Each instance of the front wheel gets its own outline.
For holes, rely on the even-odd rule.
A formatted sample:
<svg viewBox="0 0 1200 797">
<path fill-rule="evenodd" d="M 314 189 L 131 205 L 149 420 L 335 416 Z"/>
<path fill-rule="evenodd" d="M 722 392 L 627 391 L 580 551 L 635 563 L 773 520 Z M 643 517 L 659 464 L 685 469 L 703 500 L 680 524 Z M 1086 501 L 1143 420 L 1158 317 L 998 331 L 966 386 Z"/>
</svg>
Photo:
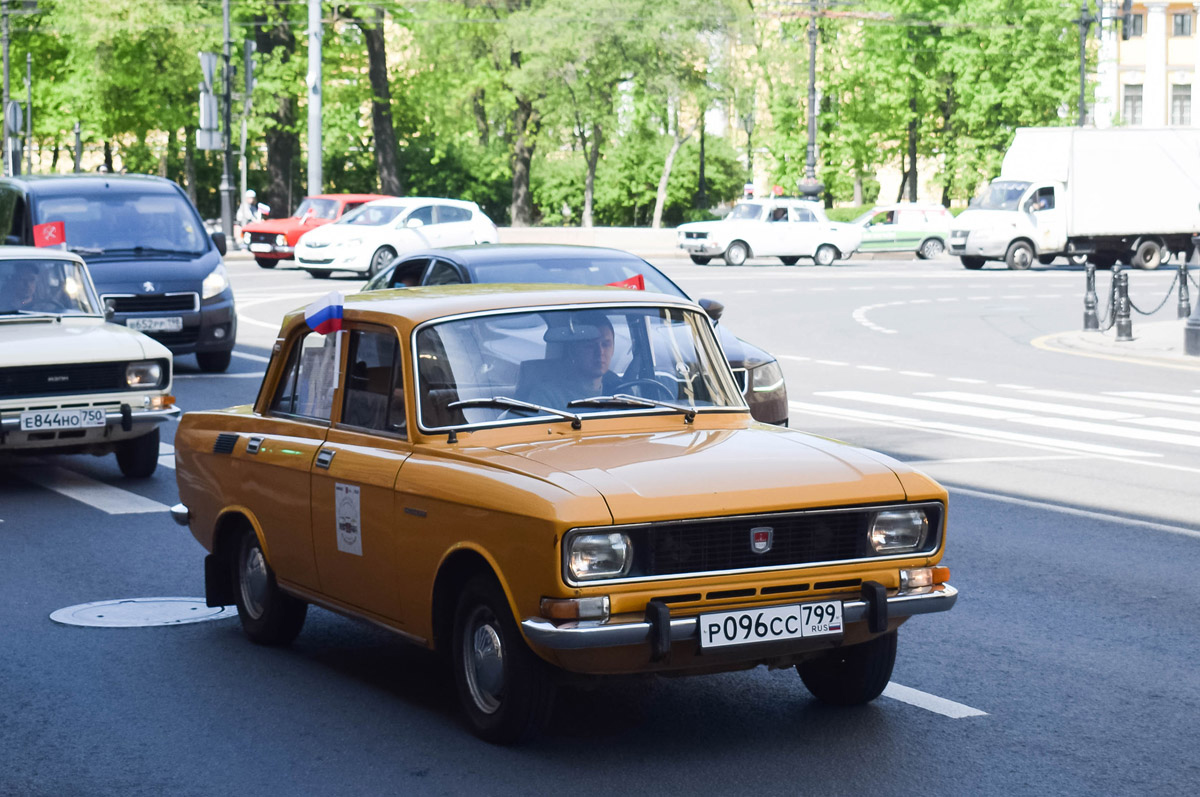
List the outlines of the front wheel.
<svg viewBox="0 0 1200 797">
<path fill-rule="evenodd" d="M 822 266 L 831 266 L 837 258 L 838 252 L 834 246 L 827 244 L 823 244 L 818 247 L 813 256 L 814 264 Z"/>
<path fill-rule="evenodd" d="M 742 241 L 734 241 L 728 246 L 724 256 L 726 263 L 731 266 L 740 266 L 744 264 L 751 254 L 748 245 Z"/>
<path fill-rule="evenodd" d="M 799 260 L 799 256 L 781 256 L 779 259 L 784 265 L 789 266 L 795 265 Z"/>
<path fill-rule="evenodd" d="M 130 478 L 148 478 L 155 472 L 158 462 L 160 443 L 159 429 L 155 427 L 152 431 L 138 437 L 122 441 L 117 444 L 116 455 L 118 465 L 123 475 Z"/>
<path fill-rule="evenodd" d="M 710 262 L 711 258 L 710 257 L 692 254 L 690 258 L 693 263 L 700 265 L 706 265 Z"/>
<path fill-rule="evenodd" d="M 986 262 L 984 258 L 968 256 L 962 256 L 960 259 L 962 264 L 966 269 L 973 270 L 978 270 L 982 268 Z"/>
<path fill-rule="evenodd" d="M 820 701 L 831 705 L 846 706 L 860 705 L 872 701 L 880 695 L 888 684 L 893 670 L 897 648 L 897 633 L 893 631 L 866 642 L 851 646 L 832 649 L 818 657 L 797 664 L 797 670 L 806 687 Z"/>
<path fill-rule="evenodd" d="M 555 689 L 548 666 L 525 645 L 501 588 L 494 578 L 479 575 L 467 583 L 459 598 L 453 625 L 453 669 L 460 702 L 473 731 L 482 739 L 495 744 L 511 744 L 528 739 L 541 730 L 550 716 Z"/>
<path fill-rule="evenodd" d="M 917 251 L 918 258 L 927 260 L 935 258 L 941 255 L 945 250 L 945 244 L 940 238 L 929 238 L 922 242 Z"/>
<path fill-rule="evenodd" d="M 1006 252 L 1005 263 L 1010 270 L 1028 270 L 1035 259 L 1035 253 L 1031 245 L 1024 241 L 1016 241 L 1011 244 Z"/>
<path fill-rule="evenodd" d="M 1068 256 L 1069 263 L 1074 266 L 1085 266 L 1088 261 L 1087 255 L 1077 254 Z"/>
<path fill-rule="evenodd" d="M 389 247 L 385 246 L 379 248 L 372 256 L 369 264 L 368 273 L 368 277 L 373 277 L 388 266 L 396 258 L 396 252 Z"/>
<path fill-rule="evenodd" d="M 273 258 L 268 258 L 257 256 L 259 257 L 255 257 L 255 261 L 260 268 L 267 269 L 273 269 L 279 261 Z"/>
<path fill-rule="evenodd" d="M 256 644 L 282 646 L 290 644 L 300 632 L 306 618 L 307 604 L 279 590 L 274 572 L 267 562 L 258 539 L 253 529 L 246 527 L 235 542 L 235 549 L 232 562 L 237 610 L 245 635 Z"/>
<path fill-rule="evenodd" d="M 318 279 L 325 279 L 329 277 L 331 273 L 331 270 L 325 269 L 308 269 L 311 276 Z"/>
</svg>

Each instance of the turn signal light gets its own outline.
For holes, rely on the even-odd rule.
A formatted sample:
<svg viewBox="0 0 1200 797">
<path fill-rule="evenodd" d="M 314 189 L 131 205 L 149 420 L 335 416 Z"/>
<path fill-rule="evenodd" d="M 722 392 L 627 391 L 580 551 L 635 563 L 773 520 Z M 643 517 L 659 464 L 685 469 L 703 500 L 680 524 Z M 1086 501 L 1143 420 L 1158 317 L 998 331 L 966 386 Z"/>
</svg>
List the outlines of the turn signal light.
<svg viewBox="0 0 1200 797">
<path fill-rule="evenodd" d="M 933 584 L 939 584 L 947 582 L 950 578 L 950 568 L 943 566 L 932 567 L 933 575 Z"/>
<path fill-rule="evenodd" d="M 608 619 L 610 611 L 610 600 L 608 596 L 568 599 L 541 598 L 540 608 L 542 616 L 549 619 L 564 620 Z"/>
</svg>

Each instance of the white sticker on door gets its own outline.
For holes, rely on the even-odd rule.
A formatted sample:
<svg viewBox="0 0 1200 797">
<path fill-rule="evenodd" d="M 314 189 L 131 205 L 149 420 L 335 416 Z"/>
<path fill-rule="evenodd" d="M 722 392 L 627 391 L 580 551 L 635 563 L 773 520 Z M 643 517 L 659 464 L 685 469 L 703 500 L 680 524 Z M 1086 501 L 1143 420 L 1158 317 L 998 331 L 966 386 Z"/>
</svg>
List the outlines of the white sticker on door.
<svg viewBox="0 0 1200 797">
<path fill-rule="evenodd" d="M 335 483 L 336 527 L 337 547 L 339 551 L 362 556 L 361 524 L 360 519 L 360 486 Z"/>
</svg>

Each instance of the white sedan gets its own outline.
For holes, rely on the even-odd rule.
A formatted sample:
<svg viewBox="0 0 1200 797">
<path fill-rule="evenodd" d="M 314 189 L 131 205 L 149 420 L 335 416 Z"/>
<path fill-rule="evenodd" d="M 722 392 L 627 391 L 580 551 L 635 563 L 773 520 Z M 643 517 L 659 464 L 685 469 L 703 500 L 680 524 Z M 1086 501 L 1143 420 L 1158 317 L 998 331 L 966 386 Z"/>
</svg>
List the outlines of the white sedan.
<svg viewBox="0 0 1200 797">
<path fill-rule="evenodd" d="M 687 251 L 694 263 L 706 264 L 715 258 L 722 258 L 728 265 L 739 266 L 752 257 L 777 257 L 786 265 L 793 265 L 801 258 L 812 258 L 817 265 L 827 266 L 852 254 L 861 245 L 863 229 L 856 225 L 830 222 L 819 202 L 798 199 L 765 199 L 739 202 L 723 220 L 689 223 L 678 226 L 678 246 Z"/>
<path fill-rule="evenodd" d="M 295 257 L 297 265 L 319 278 L 327 277 L 333 271 L 350 271 L 372 276 L 385 268 L 397 256 L 419 250 L 457 245 L 498 242 L 498 229 L 475 202 L 439 198 L 409 197 L 371 201 L 334 222 L 306 233 L 296 242 Z"/>
</svg>

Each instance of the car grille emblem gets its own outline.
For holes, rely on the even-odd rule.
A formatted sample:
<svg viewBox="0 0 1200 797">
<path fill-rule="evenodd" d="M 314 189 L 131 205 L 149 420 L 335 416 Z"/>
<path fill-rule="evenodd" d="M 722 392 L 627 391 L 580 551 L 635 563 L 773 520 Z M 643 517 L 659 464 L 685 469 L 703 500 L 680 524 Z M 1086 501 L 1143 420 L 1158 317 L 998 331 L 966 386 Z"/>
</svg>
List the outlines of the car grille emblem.
<svg viewBox="0 0 1200 797">
<path fill-rule="evenodd" d="M 47 383 L 61 383 L 69 381 L 70 377 L 69 375 L 55 375 L 47 377 Z"/>
<path fill-rule="evenodd" d="M 755 527 L 750 530 L 752 551 L 757 554 L 763 554 L 770 551 L 773 543 L 773 527 Z"/>
<path fill-rule="evenodd" d="M 154 283 L 147 281 L 143 283 L 142 287 L 145 292 L 150 293 L 154 292 L 155 288 Z"/>
</svg>

